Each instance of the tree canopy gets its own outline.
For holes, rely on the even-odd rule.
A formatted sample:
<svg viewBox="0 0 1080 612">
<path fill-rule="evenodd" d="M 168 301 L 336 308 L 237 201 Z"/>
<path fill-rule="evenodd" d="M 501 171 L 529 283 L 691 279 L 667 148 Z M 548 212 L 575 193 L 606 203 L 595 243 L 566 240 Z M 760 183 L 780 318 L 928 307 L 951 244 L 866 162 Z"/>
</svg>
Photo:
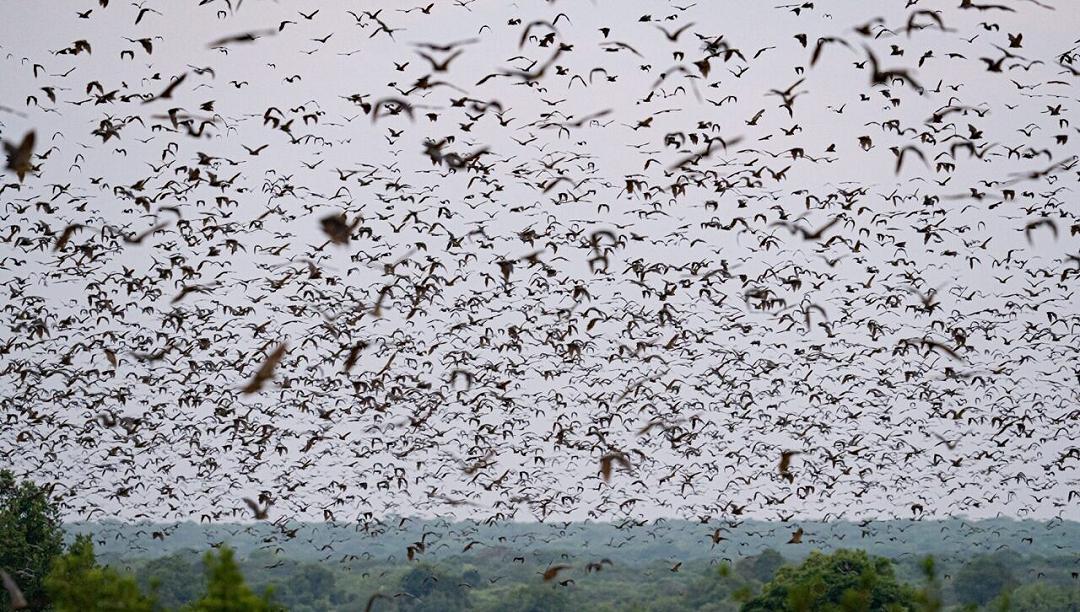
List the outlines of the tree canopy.
<svg viewBox="0 0 1080 612">
<path fill-rule="evenodd" d="M 766 612 L 853 611 L 858 610 L 879 611 L 916 610 L 916 594 L 914 589 L 899 582 L 894 574 L 891 562 L 883 557 L 872 557 L 863 551 L 853 550 L 839 550 L 829 555 L 818 552 L 812 552 L 801 565 L 781 567 L 771 581 L 765 584 L 760 594 L 743 605 L 742 612 Z"/>
<path fill-rule="evenodd" d="M 0 569 L 4 569 L 21 591 L 31 609 L 39 609 L 45 606 L 47 599 L 43 582 L 49 570 L 52 559 L 61 553 L 63 549 L 61 524 L 57 507 L 53 504 L 46 491 L 28 480 L 18 482 L 10 470 L 0 470 Z M 0 597 L 0 612 L 10 610 L 8 597 Z"/>
<path fill-rule="evenodd" d="M 460 584 L 460 580 L 427 564 L 422 564 L 405 573 L 400 580 L 400 591 L 405 595 L 398 604 L 399 609 L 420 612 L 450 612 L 463 611 L 472 609 L 467 591 Z"/>
<path fill-rule="evenodd" d="M 222 547 L 216 556 L 213 552 L 208 552 L 204 557 L 204 564 L 206 571 L 207 589 L 205 595 L 189 607 L 190 612 L 268 612 L 280 609 L 271 602 L 268 594 L 261 596 L 256 594 L 248 587 L 236 561 L 234 552 L 229 547 Z"/>
<path fill-rule="evenodd" d="M 1005 555 L 978 556 L 969 560 L 956 575 L 953 582 L 953 589 L 960 602 L 980 605 L 984 605 L 991 601 L 998 593 L 1009 589 L 1017 584 L 1010 568 L 1009 560 Z"/>
<path fill-rule="evenodd" d="M 485 548 L 416 560 L 372 555 L 341 555 L 346 564 L 294 555 L 295 551 L 252 546 L 258 526 L 245 527 L 206 555 L 181 525 L 170 529 L 171 537 L 187 542 L 187 547 L 166 556 L 146 557 L 108 550 L 117 537 L 82 529 L 65 552 L 55 504 L 47 490 L 27 482 L 18 483 L 10 471 L 0 471 L 0 554 L 5 588 L 11 599 L 0 597 L 0 610 L 12 609 L 12 601 L 32 610 L 172 611 L 191 612 L 360 610 L 369 602 L 373 611 L 548 611 L 586 609 L 601 612 L 666 612 L 803 611 L 961 611 L 1077 612 L 1079 593 L 1072 557 L 1000 550 L 989 554 L 932 556 L 892 555 L 896 562 L 862 551 L 815 552 L 806 557 L 792 547 L 770 548 L 715 564 L 677 548 L 672 542 L 622 550 L 619 555 L 590 565 L 573 564 L 556 582 L 542 582 L 538 566 L 521 557 L 521 564 L 505 561 L 518 553 L 512 548 Z M 323 528 L 307 542 L 313 546 L 324 542 L 348 550 L 329 528 Z M 536 552 L 540 557 L 571 559 L 574 549 L 555 546 Z M 659 557 L 678 550 L 677 564 Z M 126 530 L 160 533 L 142 526 L 125 526 Z M 1021 583 L 1023 576 L 1034 577 L 1038 582 Z M 216 540 L 203 531 L 203 542 Z"/>
<path fill-rule="evenodd" d="M 98 565 L 96 558 L 92 538 L 81 534 L 75 540 L 66 553 L 55 558 L 51 569 L 44 582 L 52 608 L 58 612 L 113 611 L 122 612 L 150 612 L 156 609 L 153 598 L 142 595 L 134 578 L 120 573 L 110 567 Z"/>
</svg>

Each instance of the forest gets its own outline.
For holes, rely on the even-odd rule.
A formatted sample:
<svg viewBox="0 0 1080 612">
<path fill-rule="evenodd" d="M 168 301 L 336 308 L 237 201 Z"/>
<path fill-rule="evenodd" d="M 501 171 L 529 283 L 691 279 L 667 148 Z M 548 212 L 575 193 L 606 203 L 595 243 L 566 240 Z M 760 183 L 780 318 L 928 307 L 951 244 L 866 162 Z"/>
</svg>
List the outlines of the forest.
<svg viewBox="0 0 1080 612">
<path fill-rule="evenodd" d="M 255 592 L 269 592 L 270 600 L 291 611 L 362 610 L 376 592 L 389 597 L 375 601 L 372 610 L 461 611 L 473 610 L 512 611 L 596 610 L 600 611 L 763 610 L 778 609 L 767 603 L 769 591 L 780 587 L 779 570 L 811 564 L 812 556 L 801 559 L 770 548 L 730 563 L 697 559 L 679 564 L 656 559 L 620 558 L 616 561 L 605 558 L 580 566 L 570 564 L 552 580 L 544 581 L 545 566 L 529 561 L 506 561 L 515 556 L 513 549 L 486 547 L 480 551 L 448 555 L 433 561 L 356 560 L 349 567 L 337 562 L 301 561 L 267 551 L 256 551 L 240 560 L 243 575 Z M 902 594 L 895 599 L 917 602 L 911 609 L 966 610 L 1037 610 L 1076 611 L 1080 602 L 1075 553 L 1055 556 L 1026 555 L 1004 550 L 936 564 L 932 576 L 926 575 L 927 556 L 889 560 L 878 556 L 871 591 L 892 589 Z M 198 550 L 184 550 L 162 557 L 117 561 L 145 593 L 153 593 L 163 609 L 182 609 L 196 600 L 205 589 L 205 559 Z M 808 584 L 819 581 L 833 589 L 844 577 L 828 568 L 816 567 L 806 575 L 789 576 L 788 580 Z M 862 551 L 843 549 L 831 556 L 850 559 L 861 580 L 872 558 Z M 567 558 L 582 546 L 567 545 Z M 855 605 L 848 609 L 882 609 Z M 812 605 L 803 609 L 828 609 Z M 940 607 L 930 605 L 935 597 Z"/>
<path fill-rule="evenodd" d="M 684 520 L 487 524 L 393 517 L 361 524 L 321 523 L 61 523 L 57 508 L 40 488 L 0 471 L 0 565 L 8 595 L 0 609 L 227 611 L 231 610 L 502 611 L 614 610 L 639 611 L 905 610 L 918 611 L 969 610 L 1070 611 L 1080 610 L 1080 523 L 1065 521 L 968 520 L 799 522 L 729 521 L 715 527 Z"/>
</svg>

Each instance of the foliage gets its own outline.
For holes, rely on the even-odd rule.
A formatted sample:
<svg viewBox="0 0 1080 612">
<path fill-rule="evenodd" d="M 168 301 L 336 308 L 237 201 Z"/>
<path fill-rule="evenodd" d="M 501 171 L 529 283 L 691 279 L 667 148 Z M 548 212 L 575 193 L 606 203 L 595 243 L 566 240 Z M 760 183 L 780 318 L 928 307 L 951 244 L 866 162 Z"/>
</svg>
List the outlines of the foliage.
<svg viewBox="0 0 1080 612">
<path fill-rule="evenodd" d="M 985 555 L 973 558 L 965 564 L 955 576 L 952 587 L 959 602 L 982 606 L 994 599 L 999 593 L 1007 591 L 1017 584 L 1010 568 L 1010 560 L 1002 555 Z"/>
<path fill-rule="evenodd" d="M 840 550 L 830 555 L 814 551 L 800 566 L 786 566 L 779 569 L 772 581 L 766 584 L 761 594 L 745 603 L 742 612 L 816 611 L 878 610 L 906 610 L 915 608 L 915 594 L 913 589 L 900 583 L 894 575 L 891 562 L 883 557 L 871 557 L 863 551 Z"/>
<path fill-rule="evenodd" d="M 356 607 L 348 595 L 340 589 L 338 583 L 339 573 L 332 571 L 332 565 L 313 563 L 301 563 L 291 559 L 283 558 L 271 553 L 258 553 L 244 560 L 245 575 L 249 576 L 253 588 L 273 589 L 274 601 L 291 612 L 312 612 Z M 259 567 L 263 571 L 249 571 Z"/>
<path fill-rule="evenodd" d="M 1067 522 L 1043 526 L 1017 522 L 892 522 L 878 528 L 904 537 L 880 537 L 841 521 L 824 528 L 840 536 L 829 540 L 858 539 L 868 550 L 806 556 L 800 547 L 783 546 L 788 534 L 769 542 L 759 523 L 728 530 L 722 542 L 710 547 L 707 530 L 674 522 L 648 526 L 659 537 L 634 537 L 633 529 L 601 524 L 580 525 L 571 537 L 534 538 L 545 526 L 511 523 L 494 527 L 470 525 L 471 537 L 484 543 L 467 552 L 434 545 L 418 561 L 408 562 L 402 551 L 432 526 L 413 520 L 407 526 L 417 533 L 387 531 L 380 539 L 352 537 L 333 525 L 298 527 L 303 535 L 267 546 L 272 537 L 260 523 L 221 533 L 222 526 L 98 524 L 96 530 L 74 527 L 75 542 L 65 555 L 54 532 L 56 566 L 38 596 L 38 608 L 50 596 L 57 600 L 56 610 L 216 611 L 285 609 L 298 612 L 363 610 L 374 593 L 384 594 L 372 602 L 374 612 L 428 611 L 587 610 L 598 612 L 731 612 L 738 610 L 890 610 L 889 606 L 921 612 L 1076 610 L 1080 593 L 1071 574 L 1074 558 L 1061 552 L 1063 543 L 1077 542 L 1077 526 Z M 5 505 L 0 527 L 25 534 L 26 521 L 12 519 L 11 502 L 17 491 L 21 506 L 33 507 L 40 524 L 55 524 L 56 513 L 44 492 L 5 473 L 1 479 Z M 969 551 L 993 549 L 991 537 L 1016 541 L 1030 537 L 1024 555 L 1007 551 L 969 558 Z M 550 563 L 570 564 L 555 582 L 544 583 L 539 576 Z M 231 547 L 202 557 L 205 542 L 227 539 Z M 0 544 L 16 567 L 27 561 Z M 1020 575 L 1039 580 L 1014 589 Z M 498 543 L 531 539 L 527 548 Z M 87 534 L 100 529 L 96 551 Z M 946 549 L 938 532 L 952 532 Z M 131 577 L 108 566 L 131 568 Z M 871 555 L 882 550 L 894 563 Z M 1043 531 L 1053 536 L 1029 537 Z"/>
<path fill-rule="evenodd" d="M 180 608 L 196 599 L 206 589 L 206 582 L 199 555 L 194 551 L 185 552 L 149 560 L 136 569 L 135 575 L 138 583 L 142 589 L 154 591 L 158 604 L 166 609 L 172 610 Z"/>
<path fill-rule="evenodd" d="M 404 574 L 401 578 L 399 584 L 400 591 L 406 594 L 398 604 L 399 609 L 420 612 L 452 612 L 472 609 L 468 592 L 461 585 L 460 578 L 452 576 L 429 564 L 421 564 Z"/>
<path fill-rule="evenodd" d="M 769 548 L 758 555 L 743 558 L 735 566 L 736 572 L 743 577 L 760 582 L 767 582 L 773 578 L 777 570 L 787 562 L 777 550 Z"/>
<path fill-rule="evenodd" d="M 279 609 L 270 601 L 269 594 L 262 596 L 256 595 L 247 585 L 234 556 L 234 552 L 229 547 L 222 547 L 217 556 L 208 551 L 203 560 L 206 573 L 207 587 L 206 594 L 189 607 L 190 612 L 266 612 Z"/>
<path fill-rule="evenodd" d="M 485 612 L 561 612 L 572 609 L 569 597 L 564 590 L 555 585 L 547 584 L 520 585 L 508 593 L 506 597 L 495 605 L 486 609 Z"/>
<path fill-rule="evenodd" d="M 10 470 L 0 470 L 0 564 L 18 585 L 32 609 L 42 608 L 48 603 L 43 583 L 53 559 L 63 552 L 62 537 L 58 511 L 44 490 L 29 481 L 18 483 Z M 0 598 L 0 611 L 9 610 L 7 597 L 5 593 Z"/>
<path fill-rule="evenodd" d="M 915 598 L 921 612 L 938 612 L 943 609 L 942 587 L 937 572 L 937 562 L 933 557 L 928 555 L 920 563 L 920 568 L 925 582 L 923 588 L 918 591 Z"/>
<path fill-rule="evenodd" d="M 1005 608 L 1012 612 L 1077 612 L 1080 608 L 1080 587 L 1067 587 L 1050 585 L 1045 583 L 1031 583 L 1020 586 L 1010 593 L 1001 595 L 987 607 L 992 610 Z"/>
<path fill-rule="evenodd" d="M 123 575 L 110 568 L 97 563 L 91 538 L 83 535 L 77 537 L 66 553 L 56 558 L 44 582 L 52 607 L 58 612 L 110 611 L 149 612 L 155 609 L 154 600 L 141 594 L 133 577 Z"/>
</svg>

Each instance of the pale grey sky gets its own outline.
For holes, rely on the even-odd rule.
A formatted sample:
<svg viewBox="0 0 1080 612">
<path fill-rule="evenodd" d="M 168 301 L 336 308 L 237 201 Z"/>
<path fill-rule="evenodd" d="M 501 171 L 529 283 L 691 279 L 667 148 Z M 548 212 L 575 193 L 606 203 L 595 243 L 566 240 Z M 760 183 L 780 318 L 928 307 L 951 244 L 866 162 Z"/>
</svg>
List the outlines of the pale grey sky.
<svg viewBox="0 0 1080 612">
<path fill-rule="evenodd" d="M 246 2 L 237 7 L 164 3 L 118 3 L 2 4 L 2 138 L 16 142 L 34 128 L 41 171 L 4 190 L 4 296 L 0 449 L 15 468 L 69 492 L 68 516 L 173 519 L 248 516 L 241 498 L 265 491 L 275 500 L 270 517 L 355 519 L 386 512 L 510 518 L 948 516 L 1076 517 L 1079 363 L 1076 257 L 1075 77 L 1056 63 L 1075 48 L 1080 9 L 1000 0 L 1016 10 L 959 10 L 954 3 L 819 1 L 799 12 L 762 3 L 544 2 L 435 2 L 428 13 L 379 2 Z M 443 153 L 486 151 L 471 170 L 451 173 L 424 154 L 424 141 L 451 138 Z M 319 220 L 339 210 L 360 222 L 348 246 L 327 245 Z M 261 393 L 239 393 L 280 341 L 291 349 Z M 898 81 L 872 87 L 865 44 L 884 68 L 910 70 L 921 90 Z M 714 137 L 742 140 L 689 166 L 675 167 Z M 404 98 L 414 110 L 372 118 L 362 104 Z M 416 45 L 471 40 L 443 71 L 432 71 L 449 54 Z M 782 227 L 804 215 L 807 231 L 837 223 L 811 241 Z M 171 122 L 175 116 L 212 120 L 199 138 Z M 565 45 L 543 76 L 529 83 L 511 73 L 543 64 Z M 112 226 L 134 234 L 168 223 L 138 245 L 116 239 Z M 210 42 L 262 30 L 274 34 L 211 49 Z M 160 93 L 181 73 L 171 101 L 120 97 Z M 60 254 L 52 251 L 65 226 L 83 224 Z M 777 469 L 783 450 L 794 450 L 789 479 Z M 810 56 L 823 36 L 847 41 L 827 44 L 814 67 Z M 604 455 L 615 458 L 608 483 L 597 474 Z M 274 122 L 292 121 L 291 136 L 263 119 L 272 106 Z M 890 147 L 910 147 L 899 173 Z M 791 115 L 776 94 L 794 85 Z M 54 53 L 87 40 L 90 53 Z M 499 261 L 517 260 L 505 284 Z M 365 341 L 349 374 L 342 364 Z M 937 287 L 930 313 L 919 299 Z M 604 250 L 607 271 L 589 267 Z M 136 357 L 168 348 L 162 361 Z M 1006 51 L 1001 73 L 986 70 Z M 971 142 L 981 159 L 953 145 Z"/>
</svg>

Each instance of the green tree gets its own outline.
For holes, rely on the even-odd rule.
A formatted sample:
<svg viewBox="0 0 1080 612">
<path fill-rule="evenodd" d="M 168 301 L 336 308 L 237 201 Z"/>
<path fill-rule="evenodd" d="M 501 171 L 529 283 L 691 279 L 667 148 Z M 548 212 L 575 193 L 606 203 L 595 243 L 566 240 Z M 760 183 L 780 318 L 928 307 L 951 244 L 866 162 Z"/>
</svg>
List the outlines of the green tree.
<svg viewBox="0 0 1080 612">
<path fill-rule="evenodd" d="M 141 594 L 134 577 L 120 574 L 111 568 L 97 564 L 92 541 L 89 535 L 79 535 L 66 553 L 54 559 L 52 567 L 44 582 L 52 608 L 58 612 L 81 612 L 90 610 L 134 612 L 149 612 L 155 609 L 154 600 Z"/>
<path fill-rule="evenodd" d="M 43 583 L 53 559 L 63 552 L 62 535 L 58 509 L 44 490 L 26 479 L 19 484 L 10 470 L 0 470 L 0 565 L 19 586 L 31 609 L 44 609 L 48 602 Z M 0 599 L 0 611 L 9 610 L 8 598 L 5 593 Z"/>
<path fill-rule="evenodd" d="M 518 585 L 488 609 L 488 612 L 562 612 L 572 609 L 570 598 L 566 593 L 564 588 L 547 584 Z"/>
<path fill-rule="evenodd" d="M 1041 582 L 1022 585 L 1006 595 L 1001 595 L 988 606 L 989 609 L 1007 609 L 1011 612 L 1075 612 L 1080 610 L 1080 589 L 1051 585 Z"/>
<path fill-rule="evenodd" d="M 311 612 L 329 610 L 345 600 L 346 596 L 337 586 L 337 574 L 326 567 L 316 563 L 300 563 L 262 550 L 249 556 L 244 565 L 251 584 L 255 588 L 273 586 L 274 598 L 275 602 L 292 612 Z"/>
<path fill-rule="evenodd" d="M 227 547 L 222 547 L 218 555 L 208 552 L 204 558 L 207 586 L 207 590 L 203 597 L 193 603 L 188 609 L 192 612 L 267 612 L 280 609 L 270 601 L 270 594 L 257 595 L 248 587 L 237 563 L 233 551 Z"/>
<path fill-rule="evenodd" d="M 957 572 L 952 585 L 953 591 L 959 602 L 974 604 L 981 606 L 986 604 L 1001 594 L 1006 592 L 1016 585 L 1010 566 L 1009 559 L 1000 555 L 983 555 L 974 558 L 969 561 Z"/>
<path fill-rule="evenodd" d="M 937 575 L 937 565 L 935 559 L 931 556 L 926 556 L 920 563 L 920 568 L 924 578 L 924 587 L 916 593 L 916 600 L 919 605 L 920 612 L 938 612 L 943 609 L 943 602 L 941 594 L 941 585 Z"/>
<path fill-rule="evenodd" d="M 400 580 L 400 590 L 409 595 L 398 603 L 400 609 L 421 612 L 450 612 L 472 609 L 468 592 L 460 584 L 462 579 L 441 571 L 428 564 L 422 564 L 405 573 Z"/>
<path fill-rule="evenodd" d="M 196 600 L 205 591 L 206 583 L 198 552 L 190 549 L 167 556 L 149 560 L 137 568 L 135 572 L 136 579 L 143 590 L 153 590 L 159 604 L 166 609 L 177 609 Z"/>
<path fill-rule="evenodd" d="M 865 551 L 839 550 L 830 555 L 814 551 L 800 566 L 785 566 L 780 568 L 773 579 L 763 587 L 762 593 L 748 601 L 742 606 L 742 612 L 874 611 L 914 610 L 916 606 L 914 589 L 898 582 L 889 560 L 881 557 L 870 557 Z"/>
<path fill-rule="evenodd" d="M 772 579 L 778 569 L 787 562 L 778 551 L 770 548 L 759 554 L 741 559 L 736 565 L 735 570 L 742 577 L 764 583 Z"/>
<path fill-rule="evenodd" d="M 714 612 L 733 612 L 739 609 L 739 603 L 752 596 L 752 588 L 757 585 L 737 570 L 733 570 L 731 565 L 725 563 L 713 568 L 703 567 L 699 575 L 680 587 L 682 591 L 679 609 Z M 675 609 L 671 606 L 657 608 L 655 604 L 659 603 L 654 599 L 647 602 L 654 609 Z"/>
</svg>

